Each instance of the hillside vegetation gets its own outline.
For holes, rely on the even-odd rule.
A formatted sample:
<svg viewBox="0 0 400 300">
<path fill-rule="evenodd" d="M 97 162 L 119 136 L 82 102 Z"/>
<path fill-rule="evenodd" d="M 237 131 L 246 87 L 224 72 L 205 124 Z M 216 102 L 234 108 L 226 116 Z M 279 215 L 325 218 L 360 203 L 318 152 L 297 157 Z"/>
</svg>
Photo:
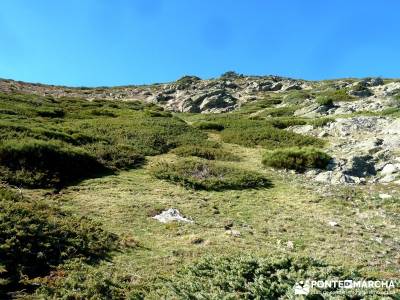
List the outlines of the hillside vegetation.
<svg viewBox="0 0 400 300">
<path fill-rule="evenodd" d="M 249 77 L 230 72 L 217 79 L 203 80 L 194 76 L 187 76 L 173 83 L 134 87 L 96 88 L 72 88 L 29 84 L 0 80 L 0 231 L 0 299 L 294 299 L 294 284 L 309 279 L 376 279 L 380 280 L 399 279 L 400 223 L 398 176 L 398 127 L 400 83 L 375 79 L 310 82 L 277 77 Z M 363 290 L 315 289 L 304 299 L 397 299 L 399 291 L 398 287 L 385 296 L 383 288 L 365 296 Z"/>
</svg>

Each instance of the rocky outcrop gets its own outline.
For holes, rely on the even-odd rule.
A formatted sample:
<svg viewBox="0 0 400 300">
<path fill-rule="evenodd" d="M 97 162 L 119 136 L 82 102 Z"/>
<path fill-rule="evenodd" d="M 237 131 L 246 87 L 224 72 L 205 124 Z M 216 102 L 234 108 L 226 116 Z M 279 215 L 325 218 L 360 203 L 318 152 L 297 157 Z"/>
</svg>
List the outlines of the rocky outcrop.
<svg viewBox="0 0 400 300">
<path fill-rule="evenodd" d="M 342 118 L 320 128 L 309 127 L 311 125 L 296 126 L 289 129 L 301 133 L 315 136 L 319 136 L 323 135 L 328 141 L 329 145 L 326 150 L 334 159 L 328 167 L 327 171 L 318 170 L 308 174 L 308 176 L 313 178 L 318 182 L 337 184 L 359 184 L 377 182 L 386 183 L 397 182 L 400 178 L 400 154 L 398 150 L 400 146 L 400 124 L 399 119 L 387 117 L 365 117 Z"/>
</svg>

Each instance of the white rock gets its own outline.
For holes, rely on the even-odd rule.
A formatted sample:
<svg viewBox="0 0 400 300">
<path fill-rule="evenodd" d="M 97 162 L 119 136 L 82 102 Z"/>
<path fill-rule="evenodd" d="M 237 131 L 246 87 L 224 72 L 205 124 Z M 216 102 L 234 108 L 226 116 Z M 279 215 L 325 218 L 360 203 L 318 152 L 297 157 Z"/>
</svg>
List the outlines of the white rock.
<svg viewBox="0 0 400 300">
<path fill-rule="evenodd" d="M 392 174 L 397 172 L 398 170 L 397 166 L 393 164 L 386 164 L 382 170 L 381 173 L 381 175 L 387 175 Z"/>
<path fill-rule="evenodd" d="M 319 133 L 318 136 L 320 138 L 327 137 L 329 134 L 325 131 L 323 131 Z"/>
<path fill-rule="evenodd" d="M 396 180 L 396 176 L 392 174 L 388 174 L 390 175 L 387 175 L 379 180 L 379 182 L 384 183 L 388 183 L 392 182 Z"/>
<path fill-rule="evenodd" d="M 234 237 L 240 237 L 241 235 L 240 231 L 235 230 L 231 229 L 230 230 L 226 230 L 225 233 L 225 234 L 230 235 Z"/>
<path fill-rule="evenodd" d="M 287 246 L 288 249 L 294 249 L 294 243 L 292 241 L 288 241 L 286 246 Z"/>
<path fill-rule="evenodd" d="M 171 208 L 169 209 L 164 211 L 157 215 L 152 218 L 155 219 L 162 223 L 168 223 L 174 221 L 191 223 L 195 223 L 193 221 L 182 216 L 178 210 L 173 208 Z"/>
<path fill-rule="evenodd" d="M 382 193 L 380 195 L 379 193 L 379 198 L 380 198 L 384 200 L 384 199 L 388 199 L 392 198 L 392 196 L 388 194 Z"/>
<path fill-rule="evenodd" d="M 340 225 L 336 222 L 334 221 L 329 221 L 328 224 L 332 227 L 336 227 Z"/>
</svg>

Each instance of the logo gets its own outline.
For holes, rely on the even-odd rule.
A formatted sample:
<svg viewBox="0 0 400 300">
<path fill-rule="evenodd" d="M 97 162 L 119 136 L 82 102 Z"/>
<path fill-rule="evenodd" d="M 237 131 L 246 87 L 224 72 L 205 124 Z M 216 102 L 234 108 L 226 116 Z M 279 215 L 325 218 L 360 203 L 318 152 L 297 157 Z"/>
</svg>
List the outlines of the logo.
<svg viewBox="0 0 400 300">
<path fill-rule="evenodd" d="M 296 283 L 293 288 L 294 290 L 294 294 L 297 295 L 308 295 L 310 291 L 310 286 L 308 282 L 305 282 L 301 281 L 297 283 Z"/>
</svg>

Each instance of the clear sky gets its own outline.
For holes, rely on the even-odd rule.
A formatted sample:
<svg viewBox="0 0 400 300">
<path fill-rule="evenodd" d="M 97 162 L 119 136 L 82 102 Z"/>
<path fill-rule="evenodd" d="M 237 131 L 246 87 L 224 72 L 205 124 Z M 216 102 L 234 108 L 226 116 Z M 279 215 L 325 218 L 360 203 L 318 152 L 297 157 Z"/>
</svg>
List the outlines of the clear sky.
<svg viewBox="0 0 400 300">
<path fill-rule="evenodd" d="M 369 76 L 400 77 L 400 1 L 396 0 L 0 0 L 0 77 L 33 82 L 81 86 L 136 84 L 172 81 L 184 75 L 195 75 L 205 78 L 216 77 L 226 71 L 233 70 L 239 73 L 259 75 L 273 74 L 306 79 L 320 79 L 344 77 L 364 77 Z"/>
</svg>

